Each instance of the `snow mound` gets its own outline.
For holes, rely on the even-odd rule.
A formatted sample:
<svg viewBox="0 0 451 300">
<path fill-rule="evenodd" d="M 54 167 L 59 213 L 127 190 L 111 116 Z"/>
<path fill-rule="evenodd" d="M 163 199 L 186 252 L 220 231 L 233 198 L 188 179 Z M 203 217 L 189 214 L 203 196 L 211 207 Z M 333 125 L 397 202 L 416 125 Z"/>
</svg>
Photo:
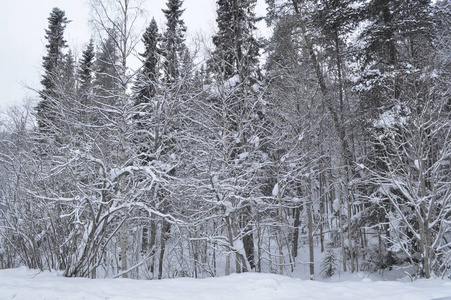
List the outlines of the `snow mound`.
<svg viewBox="0 0 451 300">
<path fill-rule="evenodd" d="M 275 290 L 277 290 L 279 286 L 277 280 L 270 278 L 265 278 L 267 279 L 262 279 L 255 281 L 254 286 L 255 289 L 260 289 L 265 288 Z"/>
<path fill-rule="evenodd" d="M 375 299 L 398 300 L 429 300 L 434 299 L 451 300 L 450 280 L 420 280 L 413 282 L 379 281 L 364 280 L 335 282 L 325 282 L 302 280 L 271 274 L 247 273 L 215 278 L 201 279 L 184 278 L 147 281 L 143 280 L 119 279 L 103 279 L 69 278 L 62 277 L 59 272 L 41 272 L 24 268 L 0 270 L 0 299 L 32 300 L 120 300 L 124 299 L 173 300 L 236 300 L 240 299 L 277 300 L 299 299 L 320 300 L 328 299 L 345 300 L 361 299 L 371 300 Z"/>
</svg>

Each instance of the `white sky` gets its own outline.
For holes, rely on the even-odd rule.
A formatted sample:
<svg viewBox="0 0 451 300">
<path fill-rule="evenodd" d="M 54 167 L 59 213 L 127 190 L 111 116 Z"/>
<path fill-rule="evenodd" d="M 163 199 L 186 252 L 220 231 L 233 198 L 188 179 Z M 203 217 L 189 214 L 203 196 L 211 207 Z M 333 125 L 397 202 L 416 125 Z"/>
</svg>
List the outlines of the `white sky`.
<svg viewBox="0 0 451 300">
<path fill-rule="evenodd" d="M 78 53 L 82 52 L 91 35 L 91 31 L 88 23 L 90 10 L 86 0 L 3 0 L 0 14 L 0 112 L 11 105 L 22 103 L 23 99 L 36 96 L 34 92 L 29 90 L 26 86 L 39 90 L 42 58 L 45 54 L 45 30 L 48 26 L 48 17 L 53 7 L 58 7 L 66 12 L 67 18 L 73 21 L 66 26 L 65 37 L 71 49 Z M 188 39 L 192 36 L 196 36 L 199 32 L 203 32 L 207 35 L 214 31 L 216 13 L 215 15 L 216 0 L 184 0 L 185 11 L 183 17 L 188 28 Z M 144 8 L 148 13 L 149 22 L 154 16 L 159 26 L 160 32 L 164 30 L 164 18 L 161 9 L 166 7 L 167 0 L 146 0 Z M 259 0 L 258 11 L 261 16 L 265 12 L 264 0 Z"/>
</svg>

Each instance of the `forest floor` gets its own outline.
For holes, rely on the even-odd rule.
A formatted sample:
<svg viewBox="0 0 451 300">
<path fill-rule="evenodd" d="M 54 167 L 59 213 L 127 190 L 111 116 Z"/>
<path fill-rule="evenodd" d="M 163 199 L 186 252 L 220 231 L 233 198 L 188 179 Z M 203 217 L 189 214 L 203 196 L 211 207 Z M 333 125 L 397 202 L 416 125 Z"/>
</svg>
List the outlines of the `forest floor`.
<svg viewBox="0 0 451 300">
<path fill-rule="evenodd" d="M 205 279 L 197 279 L 187 278 L 156 280 L 107 279 L 64 278 L 57 272 L 41 272 L 24 268 L 0 270 L 0 299 L 29 300 L 73 300 L 103 300 L 136 299 L 169 300 L 254 300 L 279 300 L 290 299 L 315 300 L 344 299 L 349 300 L 358 299 L 379 300 L 383 299 L 398 300 L 415 300 L 446 299 L 451 300 L 451 281 L 438 279 L 420 280 L 412 282 L 375 280 L 361 273 L 344 276 L 326 281 L 314 281 L 297 279 L 273 274 L 248 273 Z"/>
</svg>

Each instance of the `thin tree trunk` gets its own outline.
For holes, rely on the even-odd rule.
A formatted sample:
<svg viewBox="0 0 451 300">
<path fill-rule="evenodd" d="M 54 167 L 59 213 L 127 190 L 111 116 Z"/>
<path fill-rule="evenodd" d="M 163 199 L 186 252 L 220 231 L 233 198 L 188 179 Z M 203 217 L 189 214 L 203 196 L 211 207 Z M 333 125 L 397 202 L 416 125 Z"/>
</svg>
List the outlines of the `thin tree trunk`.
<svg viewBox="0 0 451 300">
<path fill-rule="evenodd" d="M 230 220 L 230 216 L 226 216 L 225 219 L 227 227 L 227 233 L 228 241 L 230 246 L 228 249 L 228 251 L 226 257 L 226 267 L 225 271 L 226 275 L 230 275 L 231 261 L 231 253 L 234 246 L 233 239 L 233 234 L 231 222 Z"/>
<path fill-rule="evenodd" d="M 260 273 L 261 271 L 262 273 L 261 259 L 262 261 L 262 245 L 261 230 L 262 230 L 260 226 L 260 218 L 261 217 L 257 216 L 257 255 L 258 253 L 257 262 L 257 269 L 256 271 Z"/>
<path fill-rule="evenodd" d="M 251 210 L 250 208 L 246 208 L 244 209 L 244 213 L 242 216 L 243 219 L 242 224 L 243 230 L 245 234 L 243 237 L 243 244 L 246 256 L 249 263 L 251 269 L 255 269 L 254 239 L 253 234 L 253 230 L 252 226 L 248 224 L 251 214 Z"/>
<path fill-rule="evenodd" d="M 347 195 L 347 216 L 348 236 L 348 246 L 350 254 L 351 270 L 352 273 L 356 271 L 355 266 L 355 261 L 354 256 L 355 258 L 354 248 L 352 244 L 353 238 L 352 236 L 351 219 L 352 214 L 351 209 L 352 209 L 350 201 L 350 196 L 348 192 Z"/>
<path fill-rule="evenodd" d="M 293 257 L 296 258 L 298 254 L 299 233 L 300 219 L 300 208 L 299 206 L 294 209 L 295 210 L 294 215 L 294 223 L 293 225 L 294 229 L 292 245 L 292 249 Z"/>
<path fill-rule="evenodd" d="M 278 157 L 277 164 L 277 197 L 279 205 L 278 210 L 279 231 L 278 238 L 279 260 L 279 269 L 280 275 L 283 275 L 284 273 L 283 267 L 284 263 L 283 248 L 283 232 L 282 223 L 283 225 L 282 208 L 281 190 L 280 181 L 280 161 Z"/>
<path fill-rule="evenodd" d="M 313 227 L 312 205 L 313 199 L 313 195 L 311 177 L 311 171 L 309 171 L 309 191 L 309 199 L 307 200 L 306 211 L 308 219 L 308 230 L 309 252 L 309 264 L 310 280 L 315 280 L 314 251 Z"/>
<path fill-rule="evenodd" d="M 342 254 L 343 270 L 345 272 L 347 271 L 346 260 L 345 244 L 344 239 L 344 232 L 342 216 L 342 197 L 341 186 L 338 190 L 339 196 L 338 194 L 339 204 L 339 208 L 338 212 L 339 216 L 340 238 L 341 250 Z"/>
<path fill-rule="evenodd" d="M 319 180 L 320 180 L 319 184 L 320 192 L 319 190 L 320 208 L 320 225 L 319 223 L 320 235 L 321 253 L 323 253 L 325 249 L 324 248 L 324 238 L 323 221 L 323 217 L 325 213 L 324 211 L 325 209 L 325 200 L 326 198 L 324 193 L 323 184 L 323 175 L 320 175 Z"/>
<path fill-rule="evenodd" d="M 218 275 L 217 274 L 217 270 L 216 253 L 216 249 L 217 245 L 216 241 L 213 241 L 213 253 L 212 257 L 213 263 L 213 268 L 214 276 Z M 216 232 L 216 223 L 217 222 L 213 221 L 213 232 Z"/>
<path fill-rule="evenodd" d="M 428 279 L 431 277 L 431 273 L 430 254 L 431 244 L 430 242 L 431 238 L 430 234 L 429 225 L 428 215 L 423 203 L 416 209 L 417 215 L 417 220 L 419 228 L 420 234 L 420 240 L 419 242 L 422 253 L 423 259 L 423 267 L 424 277 Z M 419 198 L 423 200 L 426 195 L 426 182 L 424 174 L 425 164 L 422 148 L 418 156 L 419 166 L 419 179 L 420 183 L 419 192 Z"/>
<path fill-rule="evenodd" d="M 149 246 L 151 253 L 151 261 L 150 270 L 152 274 L 153 275 L 154 275 L 155 267 L 155 261 L 156 247 L 156 243 L 157 227 L 156 222 L 153 220 L 151 220 L 150 223 L 150 237 Z"/>
<path fill-rule="evenodd" d="M 141 247 L 141 249 L 142 255 L 143 255 L 147 254 L 148 250 L 149 244 L 148 240 L 149 230 L 147 225 L 144 225 L 142 229 Z"/>
<path fill-rule="evenodd" d="M 127 260 L 127 227 L 126 222 L 125 220 L 121 226 L 120 232 L 121 250 L 120 254 L 121 256 L 121 265 L 122 271 L 124 271 L 128 269 Z M 122 273 L 122 278 L 128 278 L 128 276 L 125 272 L 123 275 Z"/>
<path fill-rule="evenodd" d="M 159 263 L 158 268 L 159 266 L 158 275 L 158 279 L 162 279 L 163 273 L 163 266 L 164 258 L 166 243 L 170 230 L 170 225 L 171 224 L 164 220 L 163 219 L 160 237 L 160 250 Z"/>
</svg>

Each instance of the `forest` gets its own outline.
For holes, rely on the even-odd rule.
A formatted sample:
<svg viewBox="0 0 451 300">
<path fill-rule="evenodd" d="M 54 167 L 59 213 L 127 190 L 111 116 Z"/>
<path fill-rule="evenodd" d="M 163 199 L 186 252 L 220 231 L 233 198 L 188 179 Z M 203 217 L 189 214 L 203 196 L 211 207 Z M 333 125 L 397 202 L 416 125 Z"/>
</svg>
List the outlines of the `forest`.
<svg viewBox="0 0 451 300">
<path fill-rule="evenodd" d="M 141 29 L 145 0 L 91 0 L 93 37 L 77 57 L 63 35 L 70 23 L 63 8 L 54 8 L 50 13 L 44 34 L 46 55 L 42 58 L 41 88 L 36 91 L 36 100 L 9 110 L 0 123 L 0 269 L 26 266 L 33 269 L 62 271 L 66 277 L 158 279 L 180 277 L 206 278 L 244 272 L 260 272 L 287 275 L 302 266 L 312 280 L 330 277 L 339 272 L 378 272 L 400 268 L 413 279 L 451 277 L 451 3 L 447 0 L 266 0 L 266 16 L 255 15 L 256 0 L 216 0 L 216 32 L 204 43 L 187 40 L 183 0 L 168 0 L 164 9 L 165 25 L 159 27 L 154 19 Z M 262 38 L 256 27 L 262 21 L 272 30 L 270 38 Z"/>
</svg>

